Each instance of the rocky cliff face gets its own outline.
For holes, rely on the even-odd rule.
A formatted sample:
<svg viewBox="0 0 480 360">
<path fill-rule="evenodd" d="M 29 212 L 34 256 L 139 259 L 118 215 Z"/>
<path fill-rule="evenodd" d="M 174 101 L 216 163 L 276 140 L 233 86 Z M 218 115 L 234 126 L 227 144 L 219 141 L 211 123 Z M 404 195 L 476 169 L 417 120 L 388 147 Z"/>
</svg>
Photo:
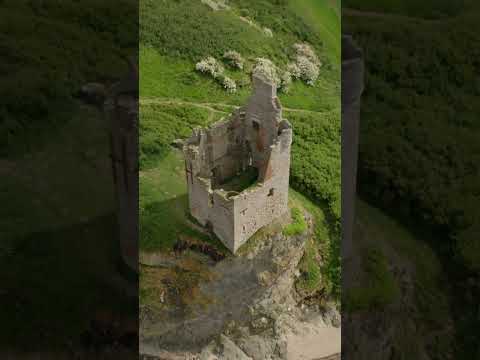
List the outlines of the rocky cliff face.
<svg viewBox="0 0 480 360">
<path fill-rule="evenodd" d="M 211 273 L 208 280 L 200 282 L 199 287 L 203 299 L 208 299 L 200 303 L 192 303 L 182 309 L 167 310 L 148 319 L 142 319 L 141 341 L 141 353 L 159 358 L 170 359 L 199 359 L 205 360 L 222 359 L 293 359 L 307 358 L 314 359 L 340 352 L 340 341 L 339 316 L 333 308 L 326 314 L 321 314 L 316 310 L 298 306 L 294 290 L 294 283 L 298 264 L 303 254 L 305 242 L 312 234 L 312 224 L 309 220 L 310 226 L 306 233 L 298 236 L 286 237 L 279 230 L 279 225 L 275 224 L 258 234 L 234 257 L 229 257 L 210 266 Z M 319 345 L 311 347 L 315 343 Z"/>
</svg>

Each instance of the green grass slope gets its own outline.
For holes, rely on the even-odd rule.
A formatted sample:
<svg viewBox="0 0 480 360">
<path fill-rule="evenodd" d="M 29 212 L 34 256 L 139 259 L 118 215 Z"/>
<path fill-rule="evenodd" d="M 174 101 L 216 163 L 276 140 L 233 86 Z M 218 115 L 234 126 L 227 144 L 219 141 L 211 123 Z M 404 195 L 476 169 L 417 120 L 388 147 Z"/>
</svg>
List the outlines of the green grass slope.
<svg viewBox="0 0 480 360">
<path fill-rule="evenodd" d="M 456 293 L 451 311 L 456 321 L 458 359 L 468 359 L 479 352 L 478 343 L 470 334 L 477 333 L 480 325 L 475 315 L 478 311 L 478 304 L 472 299 L 479 290 L 466 279 L 478 277 L 480 266 L 480 218 L 477 211 L 480 191 L 480 146 L 478 141 L 480 126 L 475 114 L 479 112 L 480 106 L 477 100 L 480 90 L 476 75 L 480 69 L 477 61 L 480 38 L 475 30 L 480 9 L 477 1 L 465 1 L 455 16 L 434 21 L 392 16 L 371 16 L 367 14 L 350 14 L 344 22 L 346 31 L 352 34 L 364 50 L 366 63 L 366 87 L 362 104 L 359 168 L 359 188 L 368 201 L 391 213 L 404 223 L 429 234 L 429 242 L 441 257 L 442 265 L 451 278 L 446 283 L 452 284 Z"/>
<path fill-rule="evenodd" d="M 83 2 L 61 2 L 54 0 L 35 2 L 24 0 L 15 1 L 8 0 L 0 2 L 0 13 L 9 15 L 2 17 L 0 24 L 0 52 L 3 60 L 0 69 L 2 79 L 0 113 L 0 156 L 17 156 L 31 150 L 49 136 L 51 129 L 62 125 L 75 115 L 75 107 L 72 103 L 74 94 L 78 92 L 82 85 L 91 81 L 110 82 L 126 70 L 126 64 L 119 55 L 133 55 L 124 49 L 135 49 L 137 45 L 137 23 L 127 14 L 136 13 L 135 4 L 128 0 L 98 2 L 91 0 Z"/>
<path fill-rule="evenodd" d="M 306 1 L 299 8 L 289 1 L 230 1 L 230 10 L 214 11 L 199 1 L 190 0 L 170 1 L 142 0 L 140 19 L 140 91 L 141 101 L 140 138 L 141 172 L 140 176 L 141 248 L 145 251 L 170 251 L 179 237 L 198 237 L 208 241 L 191 226 L 188 214 L 184 166 L 181 155 L 169 145 L 174 139 L 187 137 L 194 126 L 203 126 L 231 113 L 233 106 L 244 105 L 252 90 L 248 73 L 256 57 L 267 57 L 284 69 L 293 54 L 292 44 L 306 41 L 312 45 L 323 64 L 319 80 L 312 88 L 299 81 L 293 83 L 289 93 L 280 93 L 285 116 L 294 126 L 294 142 L 292 148 L 292 169 L 291 186 L 311 198 L 293 195 L 299 206 L 309 206 L 309 212 L 317 214 L 318 230 L 312 251 L 307 258 L 317 260 L 317 266 L 305 260 L 305 283 L 310 290 L 319 290 L 319 282 L 328 287 L 328 292 L 338 294 L 340 279 L 339 253 L 340 175 L 340 79 L 339 66 L 340 26 L 338 7 Z M 226 74 L 238 83 L 238 91 L 232 95 L 228 93 L 212 79 L 195 72 L 195 63 L 205 57 L 211 55 L 221 59 L 222 54 L 229 49 L 239 51 L 246 60 L 246 71 L 239 71 L 226 68 Z M 324 260 L 320 266 L 319 259 L 312 254 L 321 250 Z M 273 37 L 266 36 L 262 28 L 272 29 Z M 318 27 L 319 20 L 324 28 Z"/>
</svg>

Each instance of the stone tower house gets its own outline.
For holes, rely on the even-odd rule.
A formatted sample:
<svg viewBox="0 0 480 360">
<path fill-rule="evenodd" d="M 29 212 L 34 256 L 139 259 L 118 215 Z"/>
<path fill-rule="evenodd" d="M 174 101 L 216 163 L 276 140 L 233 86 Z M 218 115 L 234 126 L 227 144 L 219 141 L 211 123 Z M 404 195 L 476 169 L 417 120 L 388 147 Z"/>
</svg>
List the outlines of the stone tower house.
<svg viewBox="0 0 480 360">
<path fill-rule="evenodd" d="M 185 142 L 184 149 L 190 213 L 204 226 L 209 227 L 233 253 L 257 231 L 288 211 L 288 200 L 290 157 L 292 138 L 292 131 L 290 123 L 282 118 L 282 109 L 278 98 L 275 85 L 259 76 L 253 76 L 254 91 L 247 104 L 234 112 L 228 119 L 219 121 L 205 129 L 195 129 L 192 136 Z"/>
</svg>

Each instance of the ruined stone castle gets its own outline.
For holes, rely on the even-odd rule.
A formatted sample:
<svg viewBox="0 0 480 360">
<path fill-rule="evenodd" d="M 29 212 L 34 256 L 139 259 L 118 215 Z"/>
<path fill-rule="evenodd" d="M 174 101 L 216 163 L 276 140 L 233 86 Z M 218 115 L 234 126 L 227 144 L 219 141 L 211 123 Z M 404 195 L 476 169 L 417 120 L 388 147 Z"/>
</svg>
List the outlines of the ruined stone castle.
<svg viewBox="0 0 480 360">
<path fill-rule="evenodd" d="M 228 119 L 219 121 L 205 129 L 195 129 L 192 136 L 185 142 L 184 149 L 190 213 L 200 223 L 210 229 L 233 253 L 257 231 L 288 211 L 288 197 L 291 141 L 293 132 L 290 123 L 282 118 L 282 108 L 278 98 L 276 86 L 260 76 L 253 76 L 254 91 L 247 104 L 234 112 Z"/>
</svg>

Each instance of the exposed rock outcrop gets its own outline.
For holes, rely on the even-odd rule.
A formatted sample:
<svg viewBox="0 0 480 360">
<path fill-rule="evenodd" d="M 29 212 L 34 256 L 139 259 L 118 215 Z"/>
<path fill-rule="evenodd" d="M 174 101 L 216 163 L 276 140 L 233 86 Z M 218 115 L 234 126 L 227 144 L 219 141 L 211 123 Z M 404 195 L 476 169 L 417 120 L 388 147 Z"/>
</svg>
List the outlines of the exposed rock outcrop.
<svg viewBox="0 0 480 360">
<path fill-rule="evenodd" d="M 298 307 L 295 298 L 293 285 L 298 264 L 303 254 L 305 241 L 312 235 L 312 227 L 303 235 L 286 237 L 278 230 L 282 227 L 277 223 L 263 230 L 242 248 L 237 256 L 227 258 L 216 263 L 211 269 L 212 274 L 211 279 L 200 284 L 200 292 L 210 300 L 207 304 L 192 304 L 186 308 L 166 311 L 151 321 L 142 322 L 140 343 L 141 353 L 155 356 L 166 351 L 185 358 L 208 360 L 253 359 L 284 359 L 319 358 L 332 355 L 340 351 L 340 329 L 332 325 L 332 320 L 323 317 L 317 310 Z M 177 359 L 173 355 L 169 357 L 162 356 L 166 359 Z"/>
</svg>

